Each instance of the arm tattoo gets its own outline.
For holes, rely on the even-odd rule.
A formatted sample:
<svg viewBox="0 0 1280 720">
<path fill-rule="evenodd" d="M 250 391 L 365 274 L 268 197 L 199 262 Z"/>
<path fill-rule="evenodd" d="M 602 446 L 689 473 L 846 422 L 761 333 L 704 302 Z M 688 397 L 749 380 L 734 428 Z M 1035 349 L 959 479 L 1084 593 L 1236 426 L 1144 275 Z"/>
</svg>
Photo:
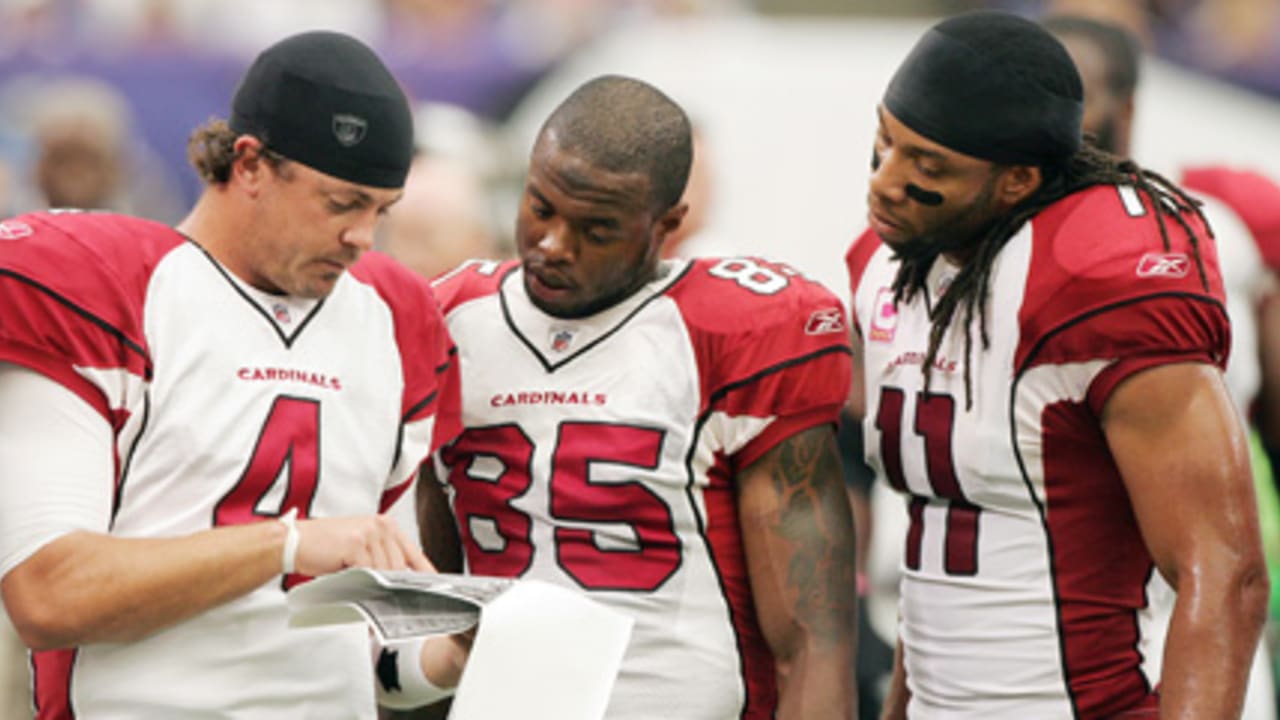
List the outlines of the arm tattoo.
<svg viewBox="0 0 1280 720">
<path fill-rule="evenodd" d="M 772 466 L 769 470 L 781 503 L 777 522 L 772 529 L 778 535 L 788 540 L 794 549 L 787 571 L 787 584 L 796 596 L 796 617 L 818 637 L 828 641 L 837 641 L 853 623 L 856 593 L 855 545 L 849 501 L 844 489 L 842 472 L 834 433 L 828 425 L 800 433 L 785 440 L 769 455 Z"/>
</svg>

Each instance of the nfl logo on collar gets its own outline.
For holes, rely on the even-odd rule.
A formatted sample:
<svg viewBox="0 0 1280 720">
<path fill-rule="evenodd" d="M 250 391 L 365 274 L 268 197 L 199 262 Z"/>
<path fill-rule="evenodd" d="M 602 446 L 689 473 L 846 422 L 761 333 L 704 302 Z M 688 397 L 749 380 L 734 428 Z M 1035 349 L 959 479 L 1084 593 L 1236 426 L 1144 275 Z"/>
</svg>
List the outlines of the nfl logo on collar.
<svg viewBox="0 0 1280 720">
<path fill-rule="evenodd" d="M 278 322 L 285 323 L 291 322 L 291 316 L 288 307 L 281 303 L 275 303 L 272 307 L 274 317 Z"/>
<path fill-rule="evenodd" d="M 551 345 L 551 349 L 556 352 L 564 352 L 570 348 L 574 335 L 572 331 L 565 329 L 552 331 Z"/>
</svg>

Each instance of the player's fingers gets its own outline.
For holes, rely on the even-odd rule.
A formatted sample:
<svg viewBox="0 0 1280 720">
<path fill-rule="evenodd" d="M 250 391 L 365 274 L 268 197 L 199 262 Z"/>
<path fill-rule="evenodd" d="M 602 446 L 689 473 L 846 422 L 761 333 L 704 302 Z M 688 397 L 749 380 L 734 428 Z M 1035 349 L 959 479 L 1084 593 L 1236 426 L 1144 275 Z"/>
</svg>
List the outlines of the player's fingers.
<svg viewBox="0 0 1280 720">
<path fill-rule="evenodd" d="M 383 533 L 380 539 L 391 569 L 400 570 L 405 570 L 408 566 L 408 562 L 404 550 L 401 546 L 395 533 Z"/>
<path fill-rule="evenodd" d="M 397 526 L 395 530 L 396 542 L 403 551 L 407 566 L 413 570 L 423 572 L 436 572 L 436 568 L 425 555 L 418 543 L 412 540 Z"/>
<path fill-rule="evenodd" d="M 403 534 L 398 523 L 388 515 L 378 515 L 377 520 L 378 540 L 384 553 L 388 560 L 388 568 L 398 570 L 403 570 L 411 566 L 406 555 L 407 549 L 402 542 Z"/>
<path fill-rule="evenodd" d="M 366 550 L 370 558 L 371 566 L 378 569 L 392 569 L 393 567 L 383 540 L 384 535 L 376 525 L 365 534 Z"/>
</svg>

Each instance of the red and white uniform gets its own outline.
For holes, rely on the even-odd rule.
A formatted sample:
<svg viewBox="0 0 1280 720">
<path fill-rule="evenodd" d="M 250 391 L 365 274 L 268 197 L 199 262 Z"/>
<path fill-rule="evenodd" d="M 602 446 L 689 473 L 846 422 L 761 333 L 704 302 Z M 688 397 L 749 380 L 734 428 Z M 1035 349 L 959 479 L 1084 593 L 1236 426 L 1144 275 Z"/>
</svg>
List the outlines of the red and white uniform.
<svg viewBox="0 0 1280 720">
<path fill-rule="evenodd" d="M 636 619 L 632 637 L 606 716 L 612 719 L 772 717 L 776 701 L 773 660 L 755 619 L 737 516 L 734 475 L 789 435 L 836 419 L 847 394 L 850 360 L 843 309 L 837 297 L 786 267 L 752 259 L 666 261 L 660 277 L 617 305 L 585 319 L 563 320 L 543 314 L 529 301 L 518 264 L 472 263 L 437 281 L 436 289 L 458 347 L 463 381 L 463 434 L 438 454 L 438 476 L 448 481 L 470 571 L 481 574 L 533 577 L 581 590 Z"/>
<path fill-rule="evenodd" d="M 458 392 L 452 344 L 428 286 L 384 257 L 369 254 L 339 279 L 330 296 L 317 301 L 266 295 L 237 280 L 196 245 L 169 227 L 108 214 L 26 215 L 0 224 L 0 362 L 24 366 L 56 381 L 82 398 L 113 431 L 115 463 L 111 510 L 83 529 L 125 537 L 177 537 L 222 525 L 264 521 L 296 508 L 300 518 L 377 513 L 405 491 L 419 462 L 456 433 Z M 135 643 L 91 645 L 67 652 L 37 653 L 34 665 L 39 718 L 374 718 L 373 683 L 365 628 L 287 630 L 283 587 L 297 578 L 272 581 L 256 591 Z M 0 571 L 6 572 L 62 531 L 53 517 L 4 524 Z M 3 480 L 36 492 L 40 479 L 7 477 Z"/>
<path fill-rule="evenodd" d="M 1267 267 L 1274 271 L 1280 271 L 1280 185 L 1268 177 L 1255 172 L 1213 165 L 1189 168 L 1183 172 L 1182 183 L 1186 189 L 1197 195 L 1205 195 L 1222 201 L 1243 221 L 1254 241 Z"/>
<path fill-rule="evenodd" d="M 1147 606 L 1147 587 L 1155 572 L 1098 422 L 1101 409 L 1118 383 L 1135 372 L 1165 363 L 1192 361 L 1225 365 L 1230 339 L 1213 243 L 1200 243 L 1210 287 L 1203 286 L 1187 240 L 1174 222 L 1168 222 L 1173 246 L 1165 251 L 1155 219 L 1132 190 L 1103 186 L 1076 193 L 1039 214 L 1012 238 L 995 261 L 986 311 L 991 348 L 983 350 L 977 317 L 972 328 L 972 407 L 966 407 L 964 334 L 959 319 L 944 337 L 926 389 L 922 370 L 930 329 L 928 303 L 945 291 L 958 269 L 942 257 L 929 272 L 926 291 L 895 307 L 891 288 L 899 263 L 873 233 L 865 233 L 849 252 L 856 321 L 865 347 L 867 410 L 864 425 L 868 461 L 881 477 L 908 496 L 910 522 L 903 560 L 900 637 L 903 643 L 913 718 L 1103 718 L 1154 705 L 1150 638 L 1163 632 Z"/>
</svg>

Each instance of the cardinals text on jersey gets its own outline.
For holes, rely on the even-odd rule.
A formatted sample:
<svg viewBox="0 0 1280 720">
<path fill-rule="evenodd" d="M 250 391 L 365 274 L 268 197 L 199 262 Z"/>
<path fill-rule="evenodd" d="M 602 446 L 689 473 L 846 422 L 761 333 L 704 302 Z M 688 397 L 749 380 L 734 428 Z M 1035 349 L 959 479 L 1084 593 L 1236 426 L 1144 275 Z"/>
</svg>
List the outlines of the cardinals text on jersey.
<svg viewBox="0 0 1280 720">
<path fill-rule="evenodd" d="M 901 635 L 911 696 L 910 715 L 922 718 L 1098 718 L 1152 705 L 1154 678 L 1148 652 L 1153 626 L 1145 592 L 1154 570 L 1097 420 L 1102 407 L 1119 381 L 1144 368 L 1180 360 L 1225 364 L 1229 338 L 1213 244 L 1201 243 L 1209 289 L 1205 288 L 1187 240 L 1171 222 L 1172 248 L 1164 249 L 1155 221 L 1129 191 L 1106 186 L 1074 194 L 1045 210 L 1009 241 L 996 260 L 986 307 L 990 347 L 983 350 L 975 319 L 971 407 L 966 404 L 964 330 L 953 326 L 944 337 L 926 387 L 922 371 L 930 334 L 929 302 L 944 292 L 957 269 L 944 257 L 935 262 L 923 291 L 910 302 L 894 303 L 891 289 L 898 264 L 874 234 L 867 232 L 849 252 L 856 321 L 864 344 L 867 397 L 864 425 L 868 461 L 881 477 L 907 497 L 910 521 L 903 560 Z"/>
<path fill-rule="evenodd" d="M 847 393 L 849 357 L 843 308 L 837 297 L 786 267 L 752 258 L 665 263 L 661 277 L 621 303 L 587 319 L 549 318 L 529 302 L 518 265 L 478 265 L 453 274 L 436 285 L 451 331 L 458 343 L 463 382 L 464 433 L 439 453 L 438 476 L 448 479 L 470 570 L 486 574 L 534 577 L 579 589 L 635 618 L 632 640 L 606 716 L 612 719 L 772 717 L 776 698 L 773 662 L 755 621 L 735 509 L 733 473 L 794 432 L 835 420 Z"/>
<path fill-rule="evenodd" d="M 385 258 L 370 254 L 352 268 L 324 300 L 275 299 L 238 281 L 193 243 L 167 227 L 110 214 L 29 215 L 4 223 L 10 240 L 0 244 L 0 359 L 33 369 L 63 384 L 89 403 L 115 431 L 117 467 L 113 515 L 98 529 L 122 537 L 167 537 L 224 525 L 263 521 L 295 508 L 300 518 L 376 513 L 404 491 L 421 459 L 456 433 L 458 392 L 451 340 L 428 286 Z M 248 708 L 259 717 L 374 718 L 373 689 L 366 632 L 361 628 L 288 631 L 283 590 L 298 579 L 291 576 L 133 644 L 87 646 L 75 651 L 37 653 L 34 665 L 39 718 L 201 717 L 212 708 Z"/>
</svg>

